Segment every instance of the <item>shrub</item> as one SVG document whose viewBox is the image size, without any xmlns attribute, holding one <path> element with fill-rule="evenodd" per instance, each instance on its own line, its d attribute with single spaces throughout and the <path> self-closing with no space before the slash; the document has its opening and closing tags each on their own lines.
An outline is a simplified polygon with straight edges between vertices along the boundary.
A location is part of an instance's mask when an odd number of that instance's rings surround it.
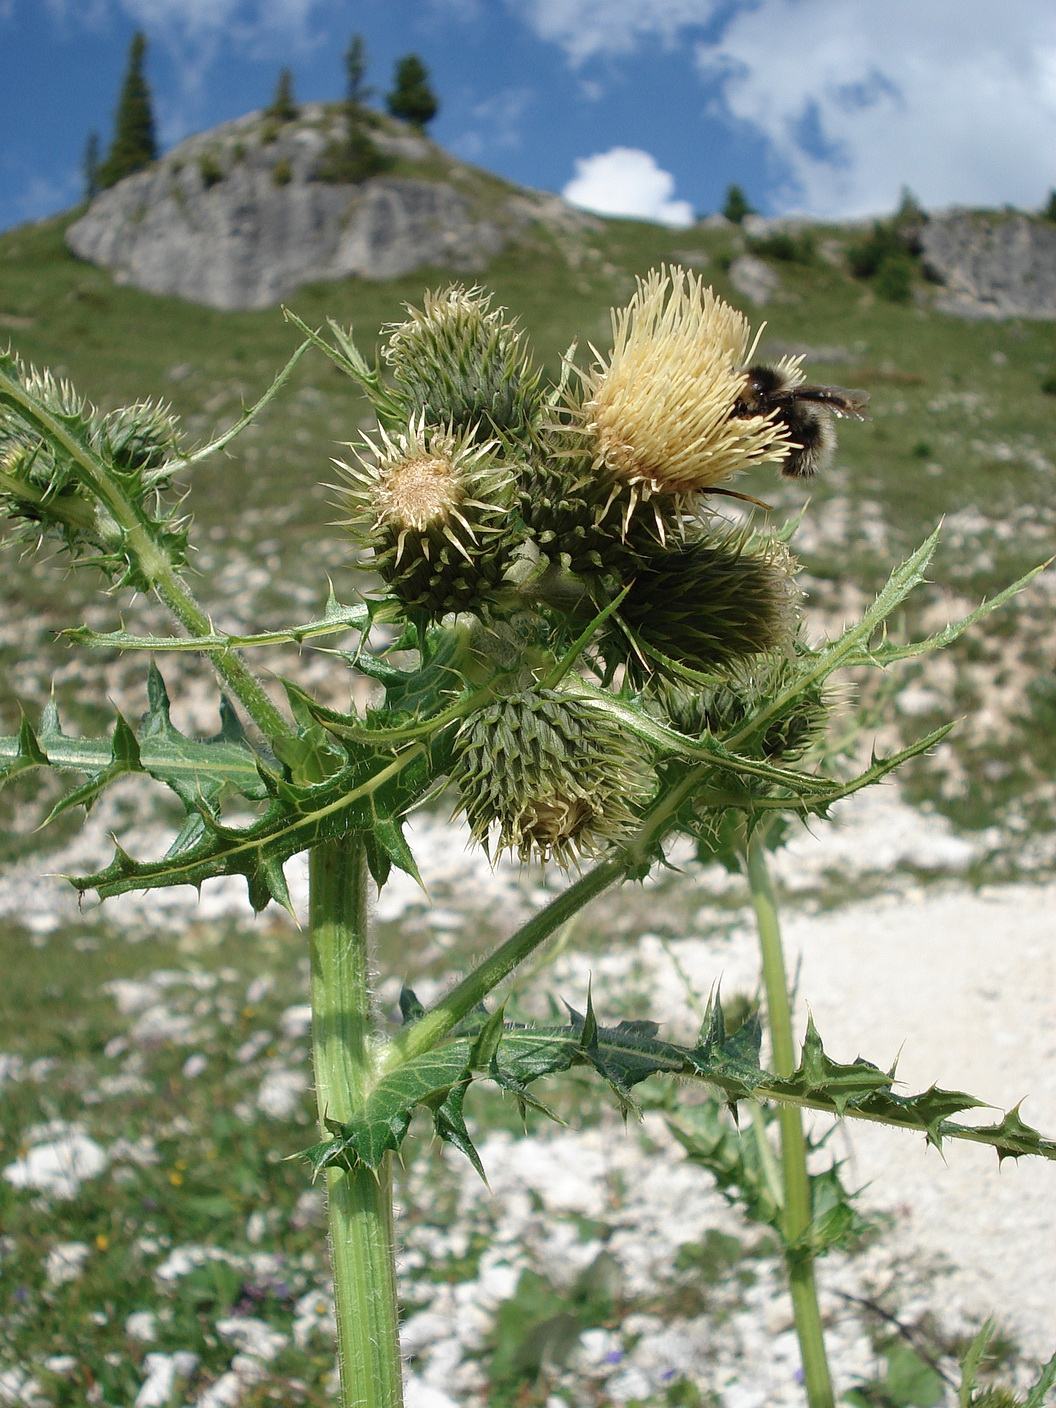
<svg viewBox="0 0 1056 1408">
<path fill-rule="evenodd" d="M 271 175 L 272 183 L 277 187 L 282 187 L 290 183 L 293 178 L 293 171 L 292 164 L 289 158 L 280 158 L 272 168 Z"/>
<path fill-rule="evenodd" d="M 208 189 L 222 181 L 225 173 L 215 152 L 204 152 L 199 157 L 197 163 L 199 174 L 204 186 Z"/>
<path fill-rule="evenodd" d="M 807 266 L 814 264 L 817 259 L 816 241 L 813 232 L 805 230 L 799 235 L 786 231 L 777 231 L 769 235 L 752 240 L 749 247 L 751 252 L 765 258 Z"/>
<path fill-rule="evenodd" d="M 906 251 L 900 250 L 883 257 L 873 279 L 873 287 L 878 297 L 894 303 L 906 303 L 911 300 L 915 267 L 914 262 Z"/>
</svg>

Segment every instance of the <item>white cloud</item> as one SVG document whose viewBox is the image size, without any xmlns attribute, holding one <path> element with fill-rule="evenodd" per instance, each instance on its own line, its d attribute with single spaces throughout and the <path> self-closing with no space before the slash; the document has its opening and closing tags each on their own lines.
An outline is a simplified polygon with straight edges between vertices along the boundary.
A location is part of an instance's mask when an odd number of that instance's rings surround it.
<svg viewBox="0 0 1056 1408">
<path fill-rule="evenodd" d="M 510 8 L 521 15 L 541 39 L 558 44 L 576 65 L 596 56 L 609 56 L 631 52 L 642 38 L 653 36 L 672 44 L 682 28 L 709 23 L 719 0 L 507 0 Z"/>
<path fill-rule="evenodd" d="M 717 44 L 697 49 L 702 75 L 719 83 L 725 113 L 763 133 L 787 176 L 777 204 L 821 216 L 859 215 L 892 208 L 904 183 L 927 205 L 1038 205 L 1056 181 L 1056 13 L 1050 0 L 883 0 L 765 0 L 735 12 Z"/>
<path fill-rule="evenodd" d="M 686 227 L 694 222 L 694 210 L 688 201 L 672 199 L 675 186 L 674 176 L 659 167 L 651 154 L 634 148 L 616 147 L 608 151 L 575 161 L 577 176 L 564 187 L 562 194 L 569 203 L 600 214 L 635 217 L 677 227 Z"/>
</svg>

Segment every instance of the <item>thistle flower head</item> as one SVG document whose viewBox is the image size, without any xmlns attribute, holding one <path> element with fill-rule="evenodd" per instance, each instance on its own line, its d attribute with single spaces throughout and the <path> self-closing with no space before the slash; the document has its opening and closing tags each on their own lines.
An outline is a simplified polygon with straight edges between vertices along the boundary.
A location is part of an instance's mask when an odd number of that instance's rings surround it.
<svg viewBox="0 0 1056 1408">
<path fill-rule="evenodd" d="M 378 443 L 366 440 L 367 455 L 356 450 L 356 464 L 336 461 L 348 481 L 341 488 L 343 506 L 349 510 L 348 525 L 359 540 L 374 549 L 377 570 L 404 603 L 433 615 L 475 607 L 481 596 L 499 583 L 513 545 L 509 516 L 514 480 L 511 470 L 497 458 L 495 441 L 478 444 L 445 430 L 428 430 L 421 415 L 403 432 L 391 435 L 381 428 Z"/>
<path fill-rule="evenodd" d="M 743 315 L 722 301 L 692 273 L 674 266 L 649 273 L 625 308 L 613 312 L 613 347 L 609 357 L 584 376 L 585 394 L 576 416 L 592 444 L 594 462 L 647 498 L 654 493 L 687 496 L 713 488 L 744 468 L 785 458 L 789 448 L 788 432 L 770 416 L 736 416 L 732 414 L 745 386 L 744 366 L 749 354 L 749 324 Z"/>
<path fill-rule="evenodd" d="M 475 439 L 487 438 L 495 433 L 516 437 L 526 434 L 537 419 L 542 402 L 539 372 L 533 368 L 515 323 L 506 319 L 504 309 L 490 309 L 491 295 L 477 288 L 452 287 L 441 293 L 426 292 L 423 309 L 408 308 L 409 319 L 389 326 L 383 354 L 411 416 L 422 416 L 426 424 L 444 426 Z"/>
<path fill-rule="evenodd" d="M 515 851 L 523 862 L 535 856 L 568 867 L 579 857 L 596 854 L 628 833 L 651 787 L 651 775 L 638 749 L 632 747 L 613 724 L 584 702 L 550 690 L 526 690 L 498 700 L 467 720 L 456 739 L 453 778 L 460 792 L 460 810 L 465 814 L 476 840 L 486 848 L 497 830 L 497 851 Z"/>
</svg>

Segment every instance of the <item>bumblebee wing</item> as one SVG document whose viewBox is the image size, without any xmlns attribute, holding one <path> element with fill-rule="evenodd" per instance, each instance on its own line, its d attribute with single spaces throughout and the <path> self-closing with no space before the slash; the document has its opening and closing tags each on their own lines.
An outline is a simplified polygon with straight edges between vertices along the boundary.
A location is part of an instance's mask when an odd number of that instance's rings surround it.
<svg viewBox="0 0 1056 1408">
<path fill-rule="evenodd" d="M 838 418 L 870 419 L 865 409 L 869 399 L 869 393 L 862 390 L 850 390 L 839 387 L 813 386 L 801 386 L 796 389 L 794 394 L 796 399 L 813 403 L 824 407 Z"/>
</svg>

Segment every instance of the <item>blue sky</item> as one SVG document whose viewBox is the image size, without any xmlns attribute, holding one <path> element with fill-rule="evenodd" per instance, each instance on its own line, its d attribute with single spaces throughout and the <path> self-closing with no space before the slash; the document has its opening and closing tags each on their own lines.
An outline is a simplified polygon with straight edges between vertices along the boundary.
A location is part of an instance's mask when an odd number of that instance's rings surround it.
<svg viewBox="0 0 1056 1408">
<path fill-rule="evenodd" d="M 820 216 L 856 216 L 891 209 L 905 183 L 928 205 L 1039 206 L 1056 183 L 1056 7 L 1051 0 L 0 0 L 0 229 L 58 211 L 79 199 L 84 141 L 93 127 L 106 144 L 131 34 L 141 26 L 149 39 L 148 70 L 162 144 L 266 104 L 282 64 L 292 65 L 299 99 L 337 99 L 343 88 L 342 54 L 352 31 L 363 33 L 371 61 L 369 80 L 383 94 L 397 57 L 415 51 L 425 60 L 443 105 L 430 133 L 453 152 L 527 185 L 565 193 L 587 206 L 679 224 L 721 205 L 726 186 L 737 180 L 764 214 L 800 211 Z"/>
</svg>

